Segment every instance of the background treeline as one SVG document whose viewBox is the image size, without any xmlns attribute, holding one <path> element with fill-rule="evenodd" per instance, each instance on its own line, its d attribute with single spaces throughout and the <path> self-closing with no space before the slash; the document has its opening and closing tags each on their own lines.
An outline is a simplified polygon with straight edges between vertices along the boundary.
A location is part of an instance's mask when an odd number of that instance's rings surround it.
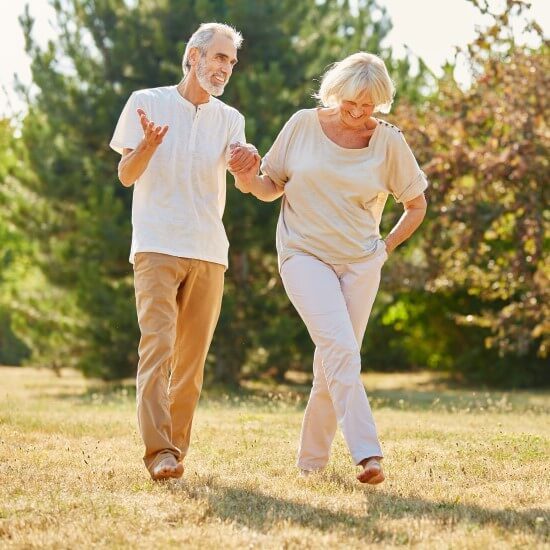
<svg viewBox="0 0 550 550">
<path fill-rule="evenodd" d="M 514 44 L 510 21 L 522 10 L 522 1 L 508 0 L 506 13 L 494 16 L 494 25 L 484 30 L 467 51 L 474 82 L 465 92 L 456 85 L 451 64 L 437 81 L 421 62 L 413 74 L 409 60 L 397 60 L 379 45 L 392 26 L 387 14 L 372 0 L 352 2 L 329 0 L 198 0 L 192 1 L 54 0 L 59 36 L 43 50 L 33 40 L 31 16 L 22 17 L 35 83 L 27 93 L 28 111 L 16 130 L 13 121 L 0 121 L 0 363 L 76 367 L 92 377 L 116 378 L 135 374 L 137 338 L 131 267 L 128 262 L 131 192 L 117 183 L 117 156 L 107 146 L 119 113 L 132 90 L 176 83 L 181 79 L 181 58 L 187 37 L 204 21 L 229 21 L 246 37 L 238 65 L 223 99 L 246 115 L 248 139 L 264 154 L 287 119 L 297 109 L 314 105 L 311 95 L 328 64 L 358 50 L 378 51 L 387 62 L 398 87 L 396 108 L 388 119 L 402 128 L 430 180 L 428 217 L 420 232 L 389 261 L 364 344 L 364 364 L 368 369 L 401 370 L 427 367 L 451 372 L 464 381 L 516 386 L 549 383 L 548 355 L 550 342 L 548 241 L 550 217 L 548 207 L 548 97 L 550 66 L 547 42 L 532 50 Z M 268 376 L 282 379 L 288 370 L 310 371 L 312 348 L 308 335 L 284 294 L 277 272 L 274 239 L 279 204 L 265 204 L 238 193 L 228 175 L 228 202 L 224 219 L 231 245 L 222 315 L 208 361 L 207 374 L 213 382 L 236 383 L 245 377 Z M 402 210 L 389 202 L 383 221 L 384 233 L 396 222 Z M 478 1 L 479 10 L 487 12 L 486 2 Z"/>
</svg>

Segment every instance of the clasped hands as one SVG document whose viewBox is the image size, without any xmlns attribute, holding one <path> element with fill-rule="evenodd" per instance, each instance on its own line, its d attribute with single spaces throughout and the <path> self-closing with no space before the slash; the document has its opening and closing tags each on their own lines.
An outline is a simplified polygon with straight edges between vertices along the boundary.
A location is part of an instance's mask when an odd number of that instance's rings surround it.
<svg viewBox="0 0 550 550">
<path fill-rule="evenodd" d="M 234 177 L 237 188 L 244 192 L 249 192 L 248 185 L 255 177 L 258 174 L 261 158 L 257 150 L 252 144 L 230 143 L 230 158 L 228 164 L 228 169 Z"/>
</svg>

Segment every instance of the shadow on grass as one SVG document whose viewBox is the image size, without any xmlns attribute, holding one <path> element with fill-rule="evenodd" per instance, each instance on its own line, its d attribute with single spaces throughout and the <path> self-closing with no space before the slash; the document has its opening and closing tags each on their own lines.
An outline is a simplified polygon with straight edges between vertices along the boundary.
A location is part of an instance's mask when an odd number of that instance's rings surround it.
<svg viewBox="0 0 550 550">
<path fill-rule="evenodd" d="M 260 532 L 266 532 L 281 522 L 288 522 L 324 532 L 339 530 L 344 531 L 358 538 L 366 538 L 376 541 L 392 538 L 401 543 L 410 542 L 411 534 L 404 529 L 396 530 L 395 525 L 385 530 L 383 522 L 387 520 L 412 519 L 426 519 L 443 526 L 452 527 L 459 524 L 494 525 L 504 530 L 519 531 L 544 539 L 550 537 L 548 512 L 541 509 L 530 509 L 525 511 L 505 510 L 491 510 L 476 506 L 444 501 L 433 502 L 417 498 L 406 498 L 379 490 L 366 492 L 363 508 L 352 514 L 269 496 L 257 491 L 219 486 L 215 484 L 205 493 L 197 488 L 189 488 L 184 483 L 174 486 L 173 491 L 185 491 L 188 497 L 202 499 L 206 496 L 209 516 L 214 516 L 224 521 L 229 520 Z"/>
<path fill-rule="evenodd" d="M 136 388 L 134 383 L 130 382 L 105 382 L 92 385 L 80 392 L 59 392 L 53 396 L 57 399 L 72 401 L 79 405 L 119 404 L 130 402 L 135 403 L 136 395 Z"/>
</svg>

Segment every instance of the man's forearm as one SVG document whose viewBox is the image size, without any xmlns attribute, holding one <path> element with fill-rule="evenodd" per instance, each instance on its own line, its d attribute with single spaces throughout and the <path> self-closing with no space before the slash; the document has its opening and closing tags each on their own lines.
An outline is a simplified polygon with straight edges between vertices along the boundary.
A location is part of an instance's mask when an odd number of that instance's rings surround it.
<svg viewBox="0 0 550 550">
<path fill-rule="evenodd" d="M 257 199 L 267 202 L 274 201 L 282 195 L 284 191 L 279 187 L 266 175 L 257 175 L 253 177 L 255 178 L 242 180 L 236 174 L 235 179 L 235 186 L 244 193 L 251 192 Z"/>
<path fill-rule="evenodd" d="M 142 141 L 136 148 L 123 156 L 120 161 L 118 167 L 118 175 L 119 179 L 124 186 L 128 187 L 132 185 L 136 182 L 146 169 L 152 157 L 156 150 L 156 146 L 147 145 L 145 141 Z"/>
</svg>

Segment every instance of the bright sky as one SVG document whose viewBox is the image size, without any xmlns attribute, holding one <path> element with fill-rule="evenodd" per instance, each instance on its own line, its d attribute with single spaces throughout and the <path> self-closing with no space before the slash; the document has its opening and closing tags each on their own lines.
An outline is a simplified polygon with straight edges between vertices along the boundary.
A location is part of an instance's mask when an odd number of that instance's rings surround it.
<svg viewBox="0 0 550 550">
<path fill-rule="evenodd" d="M 475 26 L 484 23 L 476 9 L 467 0 L 379 0 L 378 4 L 386 7 L 394 25 L 384 44 L 393 48 L 397 55 L 405 53 L 405 45 L 415 54 L 421 57 L 433 71 L 440 74 L 440 68 L 446 60 L 452 57 L 455 46 L 465 46 L 475 35 Z M 27 84 L 31 79 L 29 60 L 24 51 L 24 39 L 18 20 L 19 15 L 23 12 L 25 4 L 30 4 L 30 10 L 35 19 L 34 33 L 40 44 L 44 44 L 56 34 L 52 31 L 53 11 L 46 0 L 0 0 L 2 14 L 0 21 L 0 115 L 12 114 L 24 110 L 24 105 L 18 98 L 13 90 L 14 74 Z M 531 15 L 543 29 L 547 37 L 550 31 L 550 0 L 531 0 Z M 456 76 L 460 80 L 466 80 L 465 72 L 459 70 Z M 505 0 L 492 0 L 498 4 L 503 4 Z"/>
</svg>

